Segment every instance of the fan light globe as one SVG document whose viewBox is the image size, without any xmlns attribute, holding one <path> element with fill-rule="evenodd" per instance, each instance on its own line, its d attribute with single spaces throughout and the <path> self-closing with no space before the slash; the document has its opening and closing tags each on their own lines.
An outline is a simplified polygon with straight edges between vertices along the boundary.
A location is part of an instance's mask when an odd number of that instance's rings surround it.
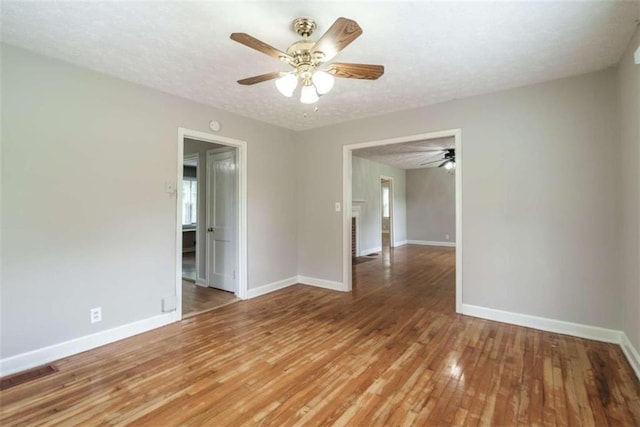
<svg viewBox="0 0 640 427">
<path fill-rule="evenodd" d="M 330 74 L 324 71 L 318 71 L 313 74 L 312 78 L 313 84 L 314 84 L 319 95 L 323 95 L 329 92 L 332 88 L 334 84 L 334 77 Z"/>
<path fill-rule="evenodd" d="M 287 97 L 291 97 L 297 86 L 298 80 L 296 76 L 291 73 L 289 73 L 275 80 L 275 84 L 277 88 L 281 94 Z"/>
<path fill-rule="evenodd" d="M 301 90 L 301 93 L 300 102 L 306 104 L 312 104 L 318 101 L 319 99 L 317 92 L 313 85 L 304 85 Z"/>
</svg>

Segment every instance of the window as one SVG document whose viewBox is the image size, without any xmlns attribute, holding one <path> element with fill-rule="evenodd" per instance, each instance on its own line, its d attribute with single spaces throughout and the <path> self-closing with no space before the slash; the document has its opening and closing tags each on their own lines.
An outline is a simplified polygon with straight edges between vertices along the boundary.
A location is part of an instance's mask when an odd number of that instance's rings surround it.
<svg viewBox="0 0 640 427">
<path fill-rule="evenodd" d="M 197 182 L 195 178 L 186 177 L 183 179 L 182 192 L 182 225 L 195 225 L 197 222 Z"/>
</svg>

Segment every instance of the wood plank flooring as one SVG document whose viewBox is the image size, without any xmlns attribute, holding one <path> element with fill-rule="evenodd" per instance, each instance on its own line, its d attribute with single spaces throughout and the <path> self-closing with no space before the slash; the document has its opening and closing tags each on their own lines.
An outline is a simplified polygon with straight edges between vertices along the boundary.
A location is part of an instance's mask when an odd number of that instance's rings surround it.
<svg viewBox="0 0 640 427">
<path fill-rule="evenodd" d="M 617 346 L 462 316 L 454 313 L 454 250 L 445 248 L 407 246 L 384 252 L 378 260 L 355 266 L 354 293 L 342 293 L 299 285 L 251 300 L 239 302 L 138 336 L 56 362 L 57 373 L 1 392 L 1 425 L 65 425 L 228 426 L 251 425 L 291 426 L 296 425 L 422 425 L 515 426 L 519 425 L 640 426 L 640 384 Z"/>
<path fill-rule="evenodd" d="M 182 306 L 183 318 L 201 313 L 239 301 L 233 293 L 212 288 L 199 286 L 192 282 L 187 280 L 182 280 Z"/>
<path fill-rule="evenodd" d="M 195 252 L 186 252 L 182 254 L 182 275 L 183 279 L 186 279 L 190 281 L 195 282 L 197 277 L 196 261 Z"/>
</svg>

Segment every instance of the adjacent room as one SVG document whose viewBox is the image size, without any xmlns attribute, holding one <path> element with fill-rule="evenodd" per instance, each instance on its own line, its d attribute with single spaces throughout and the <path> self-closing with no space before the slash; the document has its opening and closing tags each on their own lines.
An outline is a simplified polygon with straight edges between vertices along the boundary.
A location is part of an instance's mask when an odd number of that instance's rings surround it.
<svg viewBox="0 0 640 427">
<path fill-rule="evenodd" d="M 44 1 L 0 0 L 0 425 L 328 425 L 503 426 L 522 425 L 639 426 L 640 418 L 640 1 L 323 2 L 227 1 Z"/>
<path fill-rule="evenodd" d="M 364 272 L 371 270 L 381 271 L 379 279 L 383 280 L 402 263 L 409 274 L 418 274 L 428 266 L 442 262 L 442 268 L 452 267 L 449 291 L 449 307 L 455 312 L 455 253 L 456 239 L 456 169 L 455 140 L 453 136 L 386 145 L 382 143 L 352 150 L 351 167 L 351 247 L 353 288 L 361 291 L 373 283 L 373 276 Z M 358 284 L 357 278 L 365 275 L 366 279 Z"/>
</svg>

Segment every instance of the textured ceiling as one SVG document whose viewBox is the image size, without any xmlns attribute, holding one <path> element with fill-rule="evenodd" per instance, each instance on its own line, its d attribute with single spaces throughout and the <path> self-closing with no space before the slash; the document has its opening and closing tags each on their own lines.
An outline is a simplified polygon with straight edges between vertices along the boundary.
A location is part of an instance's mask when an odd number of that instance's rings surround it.
<svg viewBox="0 0 640 427">
<path fill-rule="evenodd" d="M 323 2 L 273 2 L 267 1 L 237 2 L 112 2 L 6 1 L 2 0 L 2 38 L 5 42 L 229 111 L 291 129 L 300 130 L 437 103 L 449 100 L 601 69 L 617 63 L 635 28 L 640 9 L 639 2 Z M 379 81 L 337 79 L 334 89 L 317 103 L 317 112 L 295 99 L 281 96 L 270 81 L 249 87 L 238 85 L 235 80 L 277 70 L 287 70 L 287 65 L 230 40 L 230 32 L 246 32 L 282 50 L 298 38 L 291 28 L 291 22 L 298 16 L 310 16 L 318 22 L 315 40 L 339 15 L 357 20 L 364 34 L 337 56 L 334 61 L 381 64 L 387 69 Z"/>
<path fill-rule="evenodd" d="M 437 167 L 441 162 L 431 163 L 427 165 L 422 164 L 436 160 L 443 159 L 444 155 L 443 150 L 450 148 L 455 148 L 454 137 L 446 137 L 421 141 L 372 147 L 354 150 L 352 155 L 402 169 L 413 169 L 431 167 Z"/>
</svg>

